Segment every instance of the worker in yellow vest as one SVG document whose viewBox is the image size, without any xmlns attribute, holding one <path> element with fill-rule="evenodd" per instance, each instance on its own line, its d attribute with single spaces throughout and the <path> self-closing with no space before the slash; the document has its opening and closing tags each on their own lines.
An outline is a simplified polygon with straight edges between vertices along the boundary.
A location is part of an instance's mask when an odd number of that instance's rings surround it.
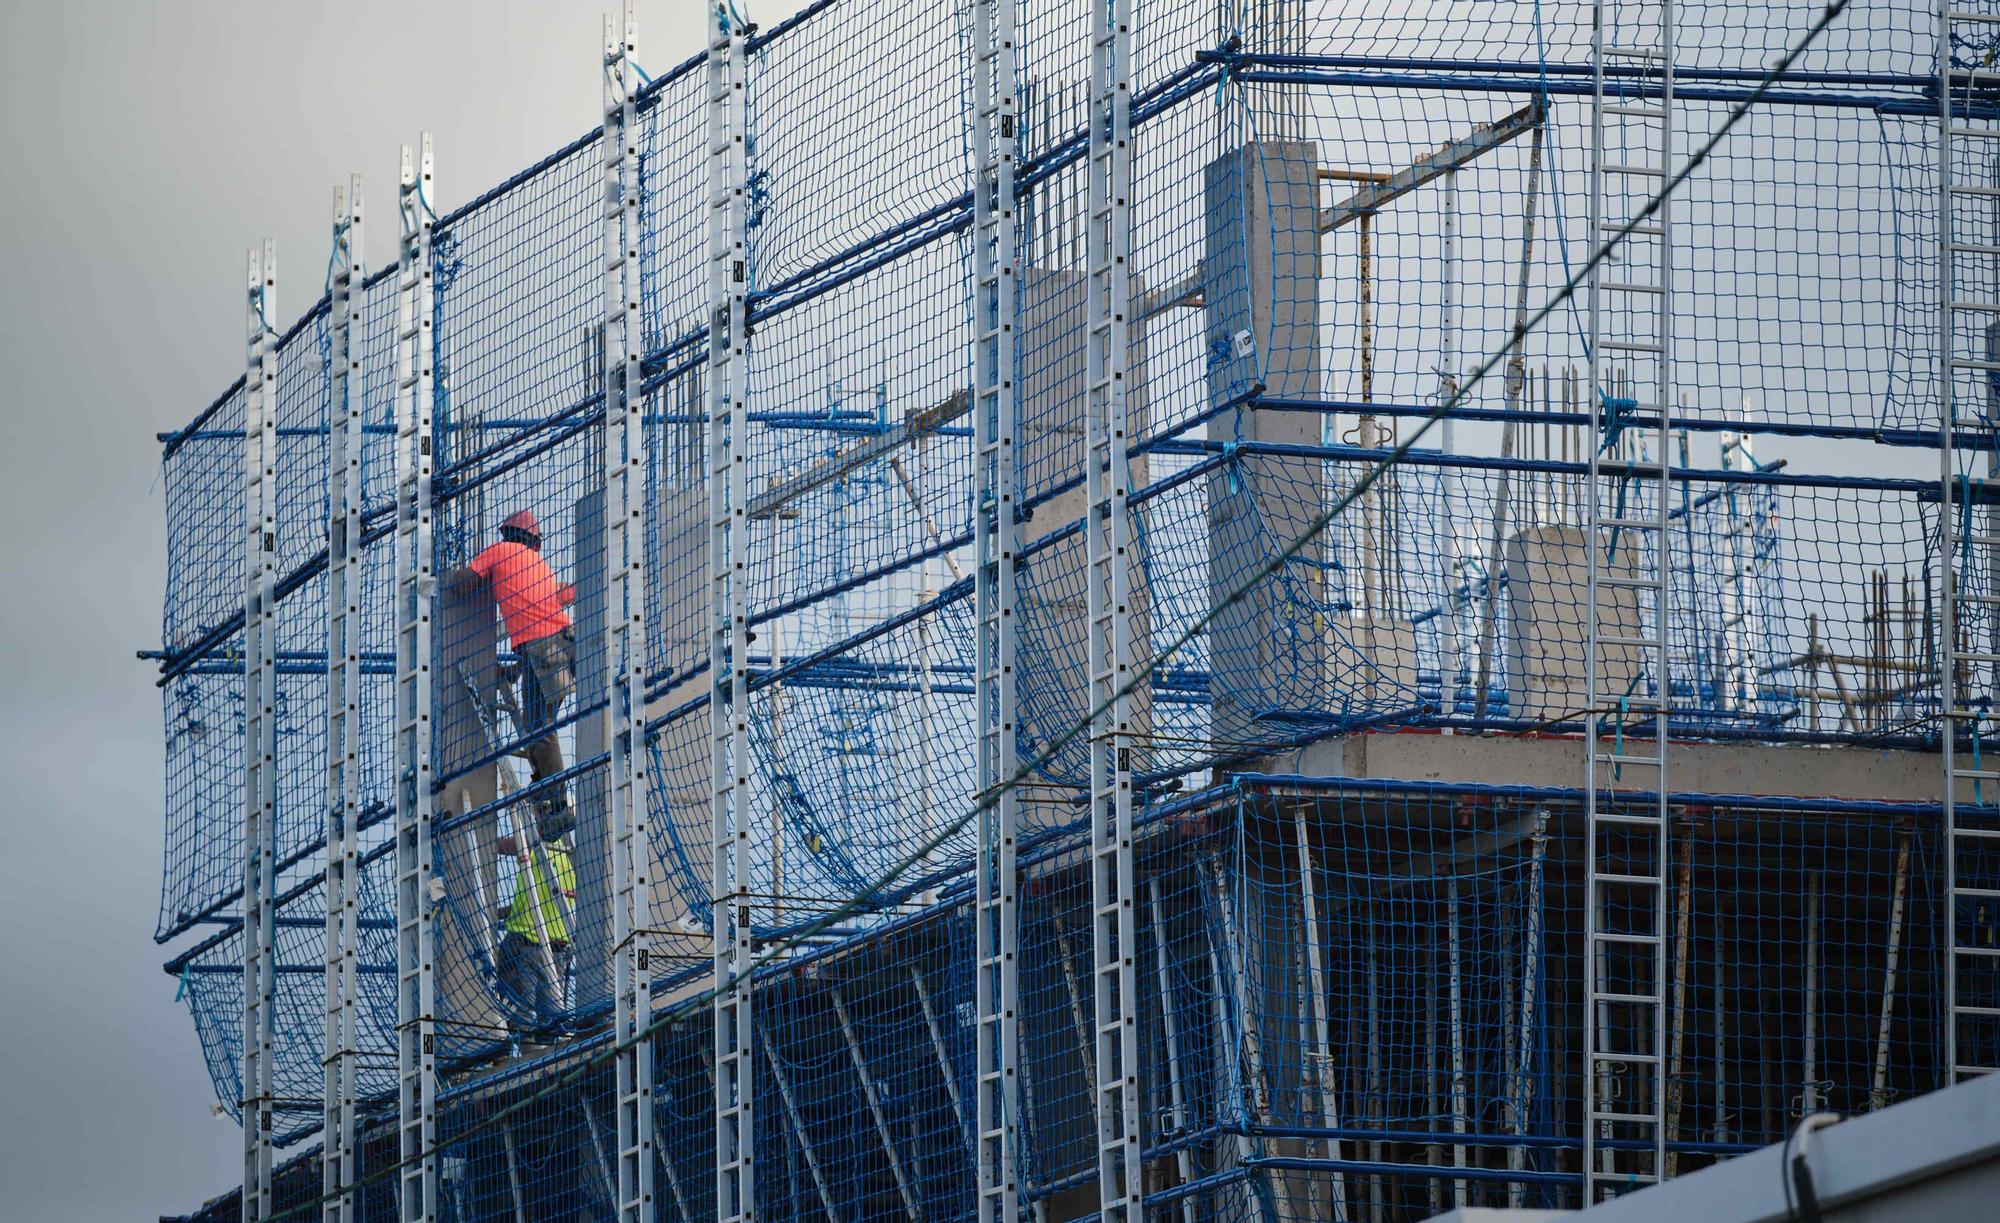
<svg viewBox="0 0 2000 1223">
<path fill-rule="evenodd" d="M 519 863 L 512 900 L 503 921 L 503 938 L 497 954 L 497 971 L 504 999 L 524 1020 L 516 1029 L 531 1031 L 545 1030 L 567 1007 L 565 997 L 572 955 L 568 917 L 575 905 L 575 872 L 565 839 L 529 844 L 524 837 L 504 836 L 499 839 L 499 852 L 516 856 Z"/>
</svg>

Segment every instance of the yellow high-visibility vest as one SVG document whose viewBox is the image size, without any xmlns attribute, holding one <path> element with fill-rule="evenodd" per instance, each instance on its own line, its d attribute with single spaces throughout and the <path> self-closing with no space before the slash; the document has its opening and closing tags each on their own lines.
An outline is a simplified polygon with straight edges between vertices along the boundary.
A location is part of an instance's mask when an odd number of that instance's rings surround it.
<svg viewBox="0 0 2000 1223">
<path fill-rule="evenodd" d="M 531 851 L 528 863 L 517 877 L 514 897 L 504 922 L 505 932 L 539 945 L 544 927 L 550 940 L 567 943 L 569 936 L 564 916 L 567 906 L 562 899 L 549 892 L 542 862 L 547 861 L 558 888 L 566 896 L 574 894 L 575 876 L 570 854 L 552 845 L 542 845 Z M 541 921 L 537 923 L 536 912 L 529 899 L 531 890 L 541 907 Z"/>
</svg>

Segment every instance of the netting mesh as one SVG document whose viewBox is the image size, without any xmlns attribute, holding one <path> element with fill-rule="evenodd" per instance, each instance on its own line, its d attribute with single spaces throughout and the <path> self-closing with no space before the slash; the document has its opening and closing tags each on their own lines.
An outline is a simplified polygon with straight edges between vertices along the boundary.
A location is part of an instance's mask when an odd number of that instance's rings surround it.
<svg viewBox="0 0 2000 1223">
<path fill-rule="evenodd" d="M 1145 5 L 1137 18 L 1130 349 L 1136 770 L 1146 791 L 1138 871 L 1145 1156 L 1151 1207 L 1161 1218 L 1418 1218 L 1451 1203 L 1557 1205 L 1578 1201 L 1583 1088 L 1581 757 L 1546 764 L 1534 788 L 1365 780 L 1370 743 L 1430 731 L 1574 743 L 1588 706 L 1589 624 L 1633 638 L 1657 628 L 1665 667 L 1614 651 L 1603 701 L 1671 704 L 1671 731 L 1760 765 L 1779 778 L 1759 790 L 1813 795 L 1831 784 L 1811 762 L 1852 747 L 1936 750 L 1940 697 L 1938 188 L 1933 13 L 1910 0 L 1854 4 L 1678 191 L 1673 209 L 1674 428 L 1661 444 L 1634 422 L 1635 390 L 1662 372 L 1605 360 L 1590 386 L 1589 294 L 1561 303 L 1503 364 L 1466 391 L 1469 376 L 1591 256 L 1593 229 L 1590 5 L 1507 3 Z M 966 9 L 836 0 L 757 38 L 748 64 L 748 643 L 753 928 L 785 951 L 759 980 L 753 1061 L 761 1212 L 772 1218 L 946 1218 L 972 1213 L 975 1090 L 968 813 L 975 800 L 972 25 Z M 434 233 L 440 1050 L 451 1075 L 439 1140 L 455 1218 L 540 1219 L 610 1214 L 615 1131 L 607 1057 L 598 1033 L 612 1002 L 602 374 L 604 154 L 595 132 L 439 220 Z M 1723 798 L 1683 774 L 1672 813 L 1669 1156 L 1678 1171 L 1780 1137 L 1807 1105 L 1862 1111 L 1940 1085 L 1942 816 L 1894 767 L 1878 802 Z M 1022 1167 L 1039 1218 L 1089 1214 L 1095 1195 L 1089 883 L 1080 836 L 1086 744 L 1086 164 L 1090 8 L 1078 0 L 1028 4 L 1019 13 L 1019 759 L 1031 863 L 1022 910 Z M 710 1030 L 702 994 L 710 913 L 709 303 L 705 69 L 677 66 L 642 91 L 638 125 L 647 654 L 646 752 L 663 1006 L 674 1016 L 654 1035 L 655 1199 L 679 1218 L 715 1212 Z M 158 934 L 180 976 L 219 1098 L 237 1107 L 242 1005 L 242 400 L 239 384 L 175 439 L 165 458 L 166 862 Z M 279 1094 L 287 1139 L 317 1117 L 322 1046 L 328 326 L 323 302 L 286 333 L 279 353 Z M 362 1009 L 371 1120 L 391 1114 L 394 270 L 365 290 Z M 1698 145 L 1747 95 L 1820 7 L 1681 4 L 1675 62 L 1679 156 Z M 555 615 L 517 619 L 494 597 L 493 551 L 525 511 Z M 1595 451 L 1609 463 L 1668 465 L 1655 493 L 1647 480 L 1600 482 L 1602 505 L 1669 522 L 1610 538 L 1592 564 L 1588 476 Z M 1961 369 L 1951 387 L 1961 427 L 1991 430 L 1987 371 Z M 370 1129 L 365 1211 L 388 1210 L 392 1136 Z M 1955 261 L 1953 293 L 1991 297 L 1990 250 Z M 1952 218 L 1962 242 L 1991 246 L 1989 206 Z M 1990 152 L 1963 142 L 1955 173 L 1992 181 Z M 1953 316 L 1956 343 L 1981 354 L 1994 342 L 1965 312 Z M 2000 610 L 1974 601 L 1960 633 L 1990 638 Z M 1611 75 L 1626 101 L 1657 100 L 1640 70 Z M 1984 479 L 1991 450 L 1961 447 L 1964 480 Z M 309 1202 L 316 1181 L 280 1174 L 281 1199 Z M 1662 594 L 1591 580 L 1661 573 Z M 1991 594 L 1983 552 L 1962 590 Z M 1395 454 L 1456 393 L 1456 410 Z"/>
</svg>

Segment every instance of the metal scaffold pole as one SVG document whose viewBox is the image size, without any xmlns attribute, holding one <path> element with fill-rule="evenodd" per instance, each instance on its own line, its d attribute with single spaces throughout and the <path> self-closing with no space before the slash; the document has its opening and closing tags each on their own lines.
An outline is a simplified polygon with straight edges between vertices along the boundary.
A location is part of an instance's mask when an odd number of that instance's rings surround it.
<svg viewBox="0 0 2000 1223">
<path fill-rule="evenodd" d="M 275 1027 L 275 892 L 277 836 L 275 591 L 276 587 L 277 333 L 273 326 L 276 273 L 275 243 L 268 239 L 249 253 L 247 283 L 247 364 L 244 388 L 245 494 L 245 606 L 243 640 L 244 693 L 243 1018 L 241 1105 L 244 1161 L 242 1219 L 256 1223 L 272 1214 Z"/>
<path fill-rule="evenodd" d="M 1941 741 L 1944 766 L 1946 933 L 1944 1042 L 1949 1084 L 2000 1069 L 2000 945 L 1995 944 L 1993 911 L 2000 902 L 2000 824 L 1991 811 L 2000 794 L 2000 770 L 1981 760 L 1995 725 L 2000 684 L 2000 589 L 1994 582 L 2000 537 L 2000 417 L 1996 416 L 1995 378 L 2000 378 L 2000 286 L 1993 282 L 1994 255 L 2000 251 L 2000 117 L 1990 100 L 2000 80 L 1984 52 L 2000 34 L 2000 11 L 1976 0 L 1944 1 L 1939 8 L 1939 106 L 1938 119 L 1941 498 L 1939 516 Z"/>
<path fill-rule="evenodd" d="M 747 62 L 749 33 L 722 4 L 709 7 L 707 97 L 709 292 L 708 437 L 711 799 L 712 831 L 711 921 L 713 966 L 716 1216 L 720 1221 L 755 1219 L 754 1027 L 751 988 L 752 934 L 747 656 L 747 299 L 750 276 L 747 242 Z"/>
<path fill-rule="evenodd" d="M 1585 1205 L 1660 1180 L 1664 1174 L 1669 829 L 1666 800 L 1670 669 L 1670 480 L 1673 272 L 1671 208 L 1664 204 L 1650 220 L 1631 226 L 1621 248 L 1593 270 L 1588 282 L 1592 441 L 1587 496 L 1586 820 Z M 1606 243 L 1627 226 L 1674 173 L 1674 0 L 1596 0 L 1592 47 L 1590 232 L 1593 244 Z"/>
<path fill-rule="evenodd" d="M 605 16 L 603 145 L 606 194 L 604 225 L 606 285 L 603 364 L 606 592 L 603 647 L 608 676 L 609 807 L 612 841 L 619 1223 L 652 1223 L 654 1153 L 652 1040 L 639 1035 L 650 1026 L 652 887 L 645 744 L 646 580 L 645 549 L 646 480 L 641 363 L 644 347 L 639 309 L 640 220 L 635 78 L 636 24 L 632 0 L 624 0 L 621 25 Z"/>
<path fill-rule="evenodd" d="M 327 615 L 326 793 L 324 1093 L 322 1123 L 322 1212 L 325 1223 L 351 1223 L 359 1214 L 356 1200 L 347 1191 L 358 1173 L 356 1112 L 358 1085 L 359 828 L 361 781 L 361 652 L 365 637 L 360 608 L 364 594 L 362 465 L 365 385 L 362 364 L 364 258 L 361 176 L 334 196 L 334 245 L 329 286 L 327 378 L 329 385 L 327 469 L 328 516 Z"/>
<path fill-rule="evenodd" d="M 395 534 L 396 676 L 395 775 L 397 779 L 396 831 L 399 1131 L 399 1216 L 402 1223 L 435 1223 L 438 1207 L 438 1162 L 435 1146 L 436 1081 L 432 815 L 434 716 L 433 623 L 435 588 L 432 523 L 433 435 L 433 155 L 430 134 L 424 133 L 416 160 L 407 145 L 402 150 L 398 203 L 400 230 L 395 333 L 395 435 L 396 525 Z"/>
<path fill-rule="evenodd" d="M 976 721 L 978 792 L 986 806 L 977 819 L 974 940 L 977 1211 L 980 1223 L 1012 1223 L 1020 1217 L 1019 1136 L 1018 794 L 1010 784 L 1016 765 L 1017 532 L 1018 318 L 1021 275 L 1016 187 L 1020 114 L 1015 0 L 975 0 L 972 78 L 974 97 L 974 280 L 972 285 L 975 479 Z"/>
<path fill-rule="evenodd" d="M 1134 876 L 1132 694 L 1126 689 L 1133 676 L 1134 542 L 1129 502 L 1128 380 L 1131 267 L 1131 0 L 1094 0 L 1090 41 L 1091 84 L 1088 139 L 1087 300 L 1086 582 L 1089 629 L 1092 925 L 1098 1181 L 1101 1219 L 1142 1223 L 1144 1198 L 1138 1017 L 1136 900 Z"/>
</svg>

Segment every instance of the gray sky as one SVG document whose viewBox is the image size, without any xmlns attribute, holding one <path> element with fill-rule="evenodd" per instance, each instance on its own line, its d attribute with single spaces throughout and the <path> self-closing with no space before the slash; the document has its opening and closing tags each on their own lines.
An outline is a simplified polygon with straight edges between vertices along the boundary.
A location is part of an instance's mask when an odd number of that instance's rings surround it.
<svg viewBox="0 0 2000 1223">
<path fill-rule="evenodd" d="M 280 312 L 288 322 L 319 294 L 333 184 L 360 170 L 377 205 L 391 198 L 399 144 L 435 132 L 441 211 L 457 205 L 596 123 L 601 4 L 516 0 L 355 0 L 350 4 L 9 0 L 0 16 L 6 171 L 0 178 L 0 507 L 0 566 L 14 593 L 0 612 L 0 800 L 7 840 L 0 864 L 0 1072 L 0 1183 L 6 1216 L 43 1221 L 133 1219 L 189 1209 L 239 1176 L 238 1131 L 217 1116 L 192 1027 L 154 944 L 161 842 L 161 710 L 149 669 L 132 652 L 158 643 L 164 536 L 154 433 L 182 425 L 241 371 L 243 252 L 267 233 L 280 245 Z M 640 0 L 640 62 L 655 73 L 693 53 L 702 39 L 702 7 L 693 0 Z M 368 260 L 375 267 L 393 257 L 393 225 L 370 226 Z M 781 0 L 751 8 L 766 23 L 796 6 Z"/>
</svg>

